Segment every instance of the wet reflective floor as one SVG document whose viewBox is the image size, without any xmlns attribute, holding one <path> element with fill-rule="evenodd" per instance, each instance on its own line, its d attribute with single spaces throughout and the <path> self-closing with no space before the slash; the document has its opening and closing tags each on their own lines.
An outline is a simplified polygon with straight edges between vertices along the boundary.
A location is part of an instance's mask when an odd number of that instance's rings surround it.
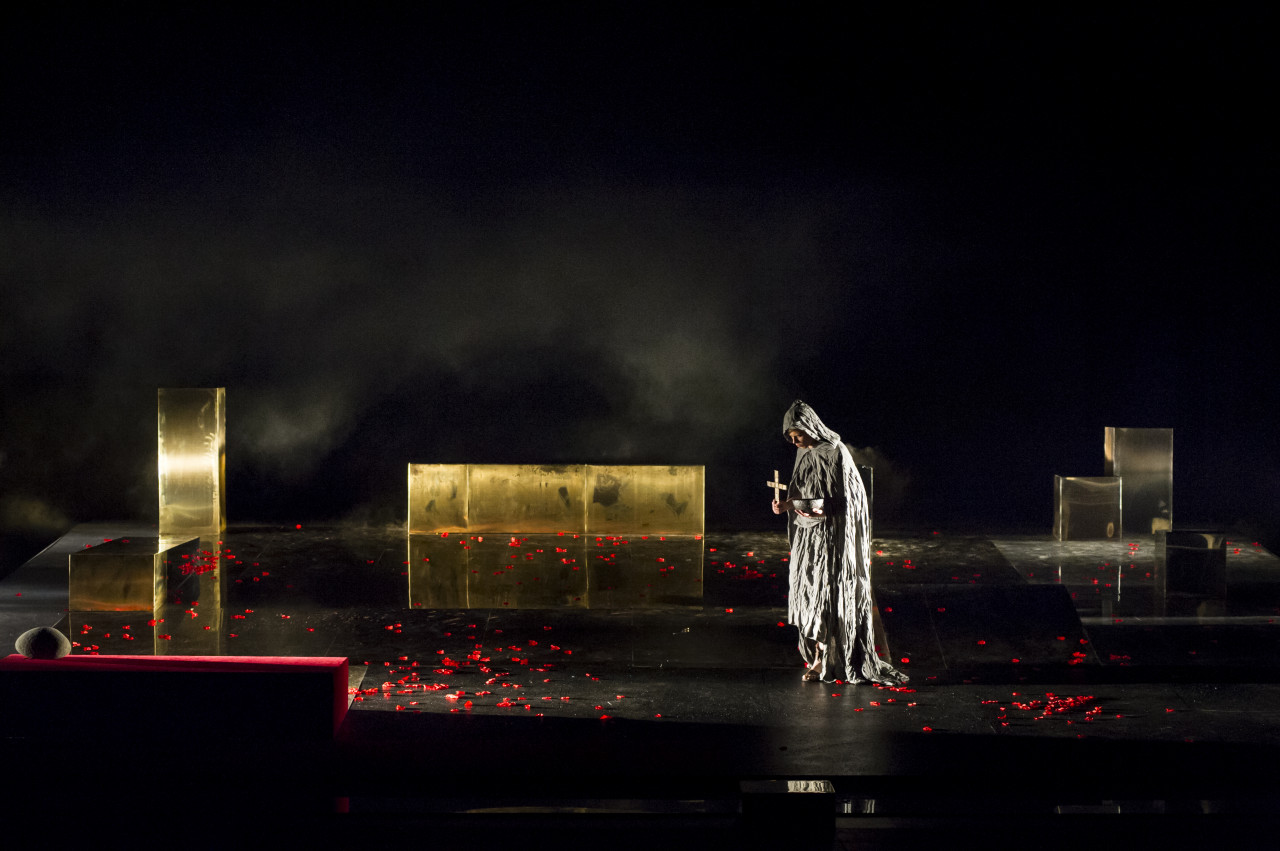
<svg viewBox="0 0 1280 851">
<path fill-rule="evenodd" d="M 350 708 L 335 756 L 352 782 L 341 787 L 353 813 L 396 813 L 408 818 L 476 811 L 582 809 L 694 812 L 702 818 L 739 812 L 738 783 L 752 777 L 829 777 L 845 837 L 868 819 L 955 818 L 984 814 L 1137 813 L 1237 812 L 1253 819 L 1280 800 L 1278 781 L 1264 767 L 1280 747 L 1280 559 L 1248 541 L 1231 541 L 1225 553 L 1225 586 L 1185 592 L 1150 539 L 1064 543 L 1033 536 L 886 535 L 875 542 L 873 572 L 888 656 L 912 678 L 903 689 L 803 683 L 793 629 L 784 624 L 788 547 L 780 533 L 743 533 L 684 538 L 552 535 L 410 536 L 397 529 L 233 527 L 219 540 L 173 550 L 152 572 L 151 606 L 119 579 L 94 589 L 92 608 L 68 611 L 68 557 L 107 543 L 155 536 L 144 528 L 81 526 L 0 582 L 0 638 L 8 644 L 32 626 L 59 625 L 75 644 L 75 654 L 345 656 L 351 661 Z"/>
</svg>

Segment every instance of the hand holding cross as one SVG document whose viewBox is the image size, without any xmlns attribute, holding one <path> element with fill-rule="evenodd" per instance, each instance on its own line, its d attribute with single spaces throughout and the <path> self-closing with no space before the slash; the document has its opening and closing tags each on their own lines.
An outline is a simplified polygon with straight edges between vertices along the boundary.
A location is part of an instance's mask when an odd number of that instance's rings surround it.
<svg viewBox="0 0 1280 851">
<path fill-rule="evenodd" d="M 774 492 L 774 501 L 776 502 L 780 501 L 780 491 L 787 489 L 787 485 L 780 482 L 779 470 L 775 470 L 773 480 L 774 481 L 766 482 L 766 486 L 773 488 Z"/>
</svg>

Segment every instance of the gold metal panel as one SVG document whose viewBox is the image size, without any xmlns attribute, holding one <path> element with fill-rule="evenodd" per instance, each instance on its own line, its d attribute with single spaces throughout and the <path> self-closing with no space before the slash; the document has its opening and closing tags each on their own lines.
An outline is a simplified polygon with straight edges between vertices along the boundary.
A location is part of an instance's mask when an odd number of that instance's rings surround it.
<svg viewBox="0 0 1280 851">
<path fill-rule="evenodd" d="M 68 610 L 73 611 L 152 611 L 164 601 L 165 576 L 171 562 L 196 552 L 199 542 L 197 538 L 147 537 L 114 540 L 68 555 Z"/>
<path fill-rule="evenodd" d="M 468 481 L 468 464 L 408 464 L 408 519 L 407 528 L 410 533 L 463 532 L 468 529 L 468 507 L 470 499 Z"/>
<path fill-rule="evenodd" d="M 1121 477 L 1124 525 L 1127 534 L 1152 535 L 1159 531 L 1172 529 L 1173 451 L 1173 428 L 1128 428 L 1106 427 L 1104 431 L 1104 475 Z"/>
<path fill-rule="evenodd" d="M 582 496 L 585 480 L 584 466 L 492 465 L 472 464 L 468 470 L 469 493 L 468 530 L 475 533 L 506 532 L 534 533 L 579 532 L 583 527 L 584 508 Z"/>
<path fill-rule="evenodd" d="M 700 466 L 466 465 L 408 465 L 408 533 L 509 533 L 538 534 L 564 531 L 589 534 L 701 535 L 704 529 L 704 468 Z"/>
<path fill-rule="evenodd" d="M 1118 477 L 1072 477 L 1054 476 L 1054 538 L 1059 541 L 1097 539 L 1115 539 L 1123 536 L 1122 517 L 1122 480 Z"/>
<path fill-rule="evenodd" d="M 704 501 L 704 468 L 700 466 L 679 466 L 593 465 L 587 467 L 587 529 L 590 534 L 618 534 L 699 535 L 703 533 Z"/>
<path fill-rule="evenodd" d="M 159 530 L 162 535 L 218 535 L 226 528 L 225 475 L 225 388 L 160 388 L 157 399 L 159 512 Z"/>
</svg>

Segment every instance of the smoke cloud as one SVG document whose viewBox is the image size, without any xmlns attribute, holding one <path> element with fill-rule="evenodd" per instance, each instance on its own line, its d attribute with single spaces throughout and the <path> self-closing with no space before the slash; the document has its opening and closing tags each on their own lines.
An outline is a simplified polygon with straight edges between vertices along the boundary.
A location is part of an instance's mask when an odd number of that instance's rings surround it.
<svg viewBox="0 0 1280 851">
<path fill-rule="evenodd" d="M 726 191 L 586 190 L 540 194 L 527 191 L 494 206 L 461 208 L 393 192 L 331 187 L 319 212 L 303 199 L 260 198 L 238 206 L 125 208 L 112 217 L 10 216 L 5 223 L 5 278 L 14 285 L 4 320 L 5 357 L 13 380 L 5 410 L 6 477 L 25 499 L 49 500 L 52 512 L 87 521 L 108 508 L 142 518 L 154 517 L 154 392 L 163 386 L 227 386 L 231 504 L 263 515 L 348 514 L 392 514 L 402 491 L 403 463 L 414 461 L 730 463 L 780 411 L 780 369 L 791 343 L 836 320 L 810 307 L 841 279 L 841 248 L 808 231 L 830 199 L 747 205 Z"/>
</svg>

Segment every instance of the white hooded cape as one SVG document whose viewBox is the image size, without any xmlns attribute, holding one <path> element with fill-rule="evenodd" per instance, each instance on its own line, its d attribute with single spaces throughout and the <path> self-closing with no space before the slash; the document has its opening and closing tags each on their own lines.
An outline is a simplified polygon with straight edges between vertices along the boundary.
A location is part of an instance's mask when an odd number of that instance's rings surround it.
<svg viewBox="0 0 1280 851">
<path fill-rule="evenodd" d="M 814 448 L 799 448 L 787 493 L 789 499 L 825 499 L 824 517 L 801 517 L 793 511 L 788 514 L 788 533 L 791 549 L 788 612 L 789 622 L 799 627 L 801 656 L 812 667 L 817 660 L 823 681 L 871 682 L 897 686 L 908 678 L 876 655 L 873 629 L 868 502 L 865 487 L 848 450 L 837 433 L 826 427 L 809 405 L 797 400 L 784 416 L 783 433 L 797 428 L 819 441 Z M 821 653 L 814 642 L 824 645 Z"/>
</svg>

